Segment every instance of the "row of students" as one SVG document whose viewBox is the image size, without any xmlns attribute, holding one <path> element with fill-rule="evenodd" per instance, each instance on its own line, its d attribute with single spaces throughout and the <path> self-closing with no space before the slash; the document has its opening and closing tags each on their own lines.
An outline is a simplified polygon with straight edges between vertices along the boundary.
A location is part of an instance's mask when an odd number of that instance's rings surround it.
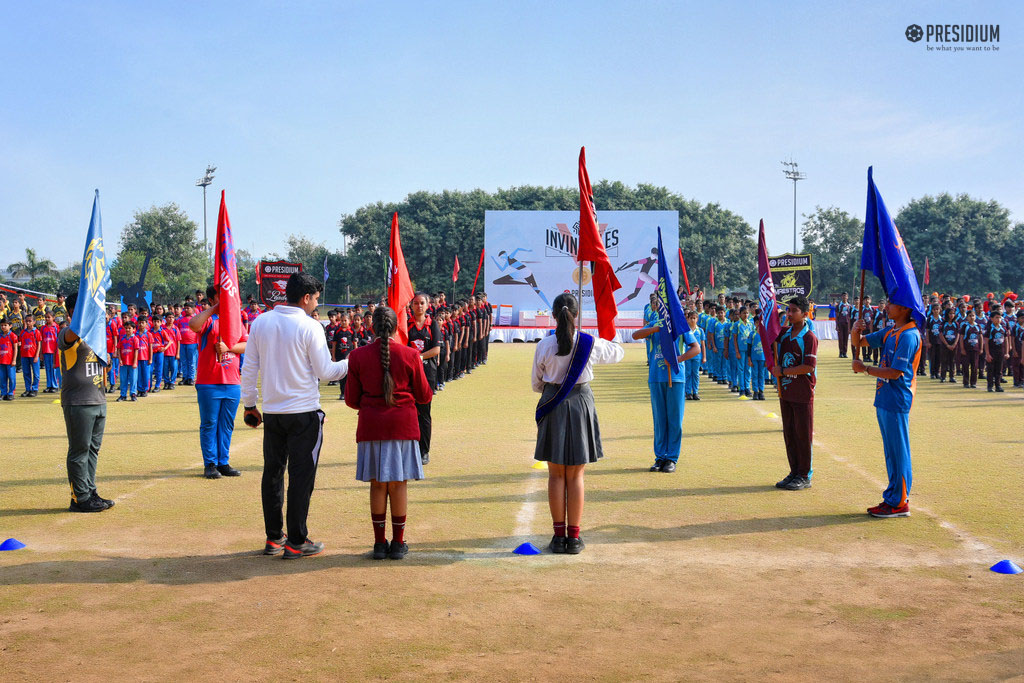
<svg viewBox="0 0 1024 683">
<path fill-rule="evenodd" d="M 1024 310 L 1014 312 L 1011 307 L 992 306 L 988 314 L 983 313 L 980 299 L 974 307 L 964 309 L 947 305 L 943 310 L 938 303 L 933 303 L 926 317 L 925 352 L 930 368 L 930 378 L 953 384 L 957 375 L 961 375 L 963 388 L 977 388 L 978 379 L 987 379 L 988 392 L 1003 392 L 1002 384 L 1010 377 L 1014 387 L 1024 387 Z"/>
<path fill-rule="evenodd" d="M 46 373 L 46 386 L 42 393 L 51 394 L 60 389 L 60 367 L 57 355 L 57 337 L 61 328 L 67 326 L 66 318 L 59 326 L 51 311 L 37 316 L 31 313 L 13 318 L 3 316 L 0 320 L 0 397 L 7 402 L 13 400 L 17 385 L 17 369 L 21 367 L 25 388 L 20 397 L 36 397 L 39 392 L 41 367 Z M 14 330 L 14 322 L 18 323 L 18 331 Z"/>
</svg>

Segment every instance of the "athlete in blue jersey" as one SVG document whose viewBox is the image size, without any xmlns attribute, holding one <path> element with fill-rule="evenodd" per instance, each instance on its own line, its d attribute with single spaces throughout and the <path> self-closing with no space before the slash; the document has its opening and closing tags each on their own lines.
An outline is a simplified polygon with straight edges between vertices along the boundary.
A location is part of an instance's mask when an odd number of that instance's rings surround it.
<svg viewBox="0 0 1024 683">
<path fill-rule="evenodd" d="M 869 367 L 856 358 L 852 363 L 854 373 L 865 373 L 877 378 L 874 404 L 881 433 L 888 476 L 888 485 L 883 494 L 883 502 L 867 510 L 871 516 L 885 518 L 909 516 L 909 497 L 912 481 L 911 457 L 909 439 L 909 415 L 916 387 L 916 368 L 920 360 L 922 348 L 921 334 L 911 316 L 911 309 L 891 302 L 886 303 L 887 316 L 895 323 L 888 329 L 884 328 L 865 336 L 861 334 L 865 327 L 863 320 L 858 320 L 852 331 L 852 343 L 854 347 L 881 348 L 880 365 Z"/>
</svg>

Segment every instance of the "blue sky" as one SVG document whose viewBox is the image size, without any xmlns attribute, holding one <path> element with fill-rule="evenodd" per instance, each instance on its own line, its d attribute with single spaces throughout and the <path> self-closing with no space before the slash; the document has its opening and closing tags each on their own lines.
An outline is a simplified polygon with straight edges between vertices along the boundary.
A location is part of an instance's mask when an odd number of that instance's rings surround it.
<svg viewBox="0 0 1024 683">
<path fill-rule="evenodd" d="M 999 200 L 1024 222 L 1023 3 L 861 2 L 558 2 L 359 2 L 55 3 L 5 3 L 0 12 L 0 235 L 0 267 L 20 258 L 29 246 L 63 266 L 80 258 L 94 189 L 99 187 L 107 242 L 113 242 L 136 209 L 176 201 L 202 226 L 202 194 L 194 184 L 209 162 L 218 166 L 210 200 L 211 242 L 218 192 L 225 188 L 237 246 L 257 252 L 283 251 L 291 232 L 340 248 L 339 217 L 367 203 L 400 200 L 411 191 L 575 184 L 577 150 L 586 144 L 591 178 L 660 184 L 700 202 L 717 201 L 754 224 L 764 217 L 773 253 L 792 248 L 792 184 L 784 179 L 779 161 L 792 157 L 809 176 L 797 189 L 801 213 L 832 204 L 863 217 L 867 165 L 874 164 L 876 181 L 893 212 L 912 198 L 946 191 Z M 903 37 L 911 23 L 995 23 L 1001 26 L 999 52 L 942 54 Z"/>
</svg>

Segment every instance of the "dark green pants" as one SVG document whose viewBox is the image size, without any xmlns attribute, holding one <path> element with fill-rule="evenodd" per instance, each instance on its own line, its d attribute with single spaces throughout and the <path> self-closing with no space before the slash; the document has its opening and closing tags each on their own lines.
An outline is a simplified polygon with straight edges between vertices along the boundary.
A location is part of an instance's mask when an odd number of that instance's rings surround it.
<svg viewBox="0 0 1024 683">
<path fill-rule="evenodd" d="M 68 440 L 67 469 L 73 497 L 76 502 L 82 503 L 88 500 L 95 489 L 95 476 L 99 451 L 101 446 L 105 425 L 107 404 L 99 405 L 84 405 L 64 406 L 63 411 Z"/>
</svg>

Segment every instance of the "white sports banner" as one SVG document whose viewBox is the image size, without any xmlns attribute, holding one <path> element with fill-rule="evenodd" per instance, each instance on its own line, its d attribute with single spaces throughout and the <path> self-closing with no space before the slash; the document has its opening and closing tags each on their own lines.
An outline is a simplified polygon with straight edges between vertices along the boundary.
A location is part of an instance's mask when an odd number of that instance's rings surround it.
<svg viewBox="0 0 1024 683">
<path fill-rule="evenodd" d="M 512 324 L 518 324 L 525 312 L 531 319 L 536 313 L 549 313 L 553 299 L 562 292 L 577 293 L 579 288 L 579 266 L 575 260 L 578 243 L 579 211 L 485 211 L 485 250 L 487 254 L 483 285 L 477 289 L 487 291 L 489 303 L 514 306 Z M 661 227 L 664 247 L 674 281 L 678 282 L 678 213 L 673 211 L 597 211 L 600 231 L 613 268 L 622 287 L 615 293 L 619 311 L 642 311 L 657 283 L 657 228 Z M 583 311 L 595 309 L 589 264 L 583 264 Z"/>
</svg>

